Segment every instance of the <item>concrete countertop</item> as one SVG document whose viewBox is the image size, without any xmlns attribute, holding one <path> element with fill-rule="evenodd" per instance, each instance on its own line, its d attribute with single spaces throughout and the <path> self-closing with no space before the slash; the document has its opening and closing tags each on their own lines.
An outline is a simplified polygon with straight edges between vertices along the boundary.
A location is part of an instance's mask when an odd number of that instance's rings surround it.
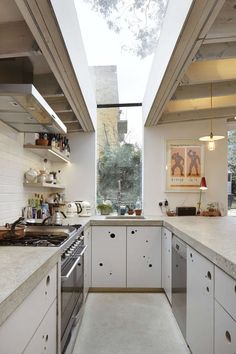
<svg viewBox="0 0 236 354">
<path fill-rule="evenodd" d="M 165 226 L 185 242 L 222 269 L 236 280 L 236 217 L 200 217 L 196 216 L 180 217 L 152 216 L 148 216 L 143 219 L 107 219 L 103 216 L 80 217 L 76 216 L 64 220 L 64 225 L 81 224 L 85 229 L 90 226 L 150 226 Z M 1 269 L 0 280 L 0 326 L 6 319 L 30 293 L 47 273 L 57 262 L 59 258 L 59 249 L 47 247 L 0 247 L 0 265 Z"/>
<path fill-rule="evenodd" d="M 0 247 L 0 267 L 1 271 L 0 276 L 0 326 L 7 318 L 23 301 L 44 277 L 53 266 L 58 262 L 59 256 L 59 249 L 51 247 L 13 247 L 15 246 L 8 247 L 6 246 Z"/>
</svg>

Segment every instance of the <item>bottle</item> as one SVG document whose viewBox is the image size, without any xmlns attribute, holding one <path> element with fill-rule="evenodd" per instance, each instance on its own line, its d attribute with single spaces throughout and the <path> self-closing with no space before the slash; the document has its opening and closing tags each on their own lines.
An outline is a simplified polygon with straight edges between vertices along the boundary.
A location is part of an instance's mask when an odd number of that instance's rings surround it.
<svg viewBox="0 0 236 354">
<path fill-rule="evenodd" d="M 135 205 L 135 209 L 141 209 L 141 201 L 139 195 L 138 197 Z"/>
</svg>

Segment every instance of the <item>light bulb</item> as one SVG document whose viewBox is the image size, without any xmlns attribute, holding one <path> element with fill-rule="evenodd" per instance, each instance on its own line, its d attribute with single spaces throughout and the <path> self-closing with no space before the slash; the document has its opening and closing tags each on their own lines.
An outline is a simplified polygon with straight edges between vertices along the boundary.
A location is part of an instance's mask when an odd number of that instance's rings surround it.
<svg viewBox="0 0 236 354">
<path fill-rule="evenodd" d="M 212 140 L 208 142 L 208 150 L 210 151 L 214 151 L 215 149 L 215 144 L 214 140 Z"/>
</svg>

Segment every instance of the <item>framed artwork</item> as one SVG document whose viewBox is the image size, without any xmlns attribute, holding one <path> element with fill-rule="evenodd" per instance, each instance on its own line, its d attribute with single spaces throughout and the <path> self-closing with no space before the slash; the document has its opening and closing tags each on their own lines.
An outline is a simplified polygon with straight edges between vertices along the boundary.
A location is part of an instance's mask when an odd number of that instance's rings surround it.
<svg viewBox="0 0 236 354">
<path fill-rule="evenodd" d="M 200 141 L 196 140 L 181 140 L 168 140 L 166 143 L 166 192 L 195 191 L 199 191 L 199 189 L 201 178 L 204 174 L 204 145 Z"/>
</svg>

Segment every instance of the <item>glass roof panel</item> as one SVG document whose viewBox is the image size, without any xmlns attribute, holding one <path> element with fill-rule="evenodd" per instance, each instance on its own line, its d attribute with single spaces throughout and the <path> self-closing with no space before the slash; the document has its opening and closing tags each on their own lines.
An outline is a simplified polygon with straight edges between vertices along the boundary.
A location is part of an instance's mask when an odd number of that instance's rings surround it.
<svg viewBox="0 0 236 354">
<path fill-rule="evenodd" d="M 85 49 L 87 56 L 88 63 L 91 68 L 91 74 L 96 90 L 97 104 L 135 103 L 142 102 L 155 50 L 161 29 L 162 22 L 166 11 L 168 0 L 74 0 L 76 5 L 79 20 Z"/>
</svg>

